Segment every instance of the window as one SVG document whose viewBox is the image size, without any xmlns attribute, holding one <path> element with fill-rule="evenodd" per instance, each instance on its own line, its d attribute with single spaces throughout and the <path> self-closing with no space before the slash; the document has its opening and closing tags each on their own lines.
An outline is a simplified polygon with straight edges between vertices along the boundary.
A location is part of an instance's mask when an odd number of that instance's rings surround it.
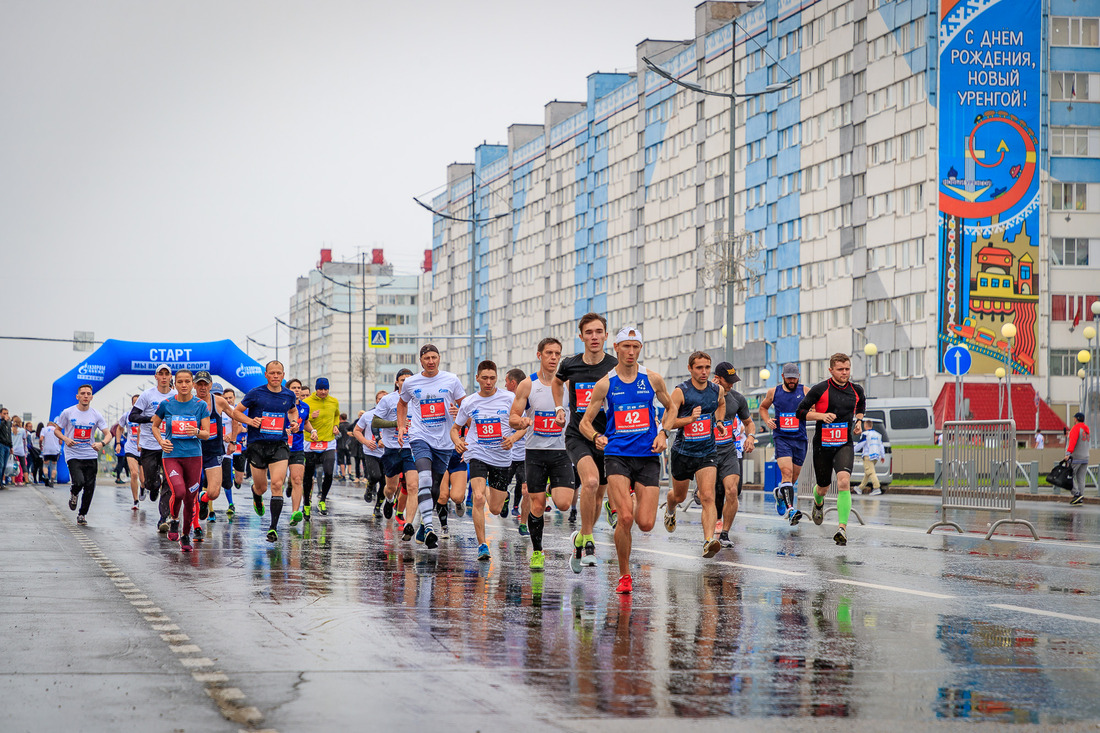
<svg viewBox="0 0 1100 733">
<path fill-rule="evenodd" d="M 1052 186 L 1051 206 L 1052 210 L 1061 211 L 1085 211 L 1087 207 L 1087 186 L 1083 183 L 1062 183 L 1054 182 Z"/>
<path fill-rule="evenodd" d="M 1051 136 L 1050 147 L 1050 153 L 1055 156 L 1076 157 L 1100 157 L 1100 128 L 1078 127 L 1059 127 L 1051 126 L 1050 131 Z"/>
<path fill-rule="evenodd" d="M 1051 17 L 1051 46 L 1074 46 L 1095 47 L 1100 46 L 1100 19 L 1096 18 L 1061 17 Z"/>
<path fill-rule="evenodd" d="M 1076 357 L 1077 352 L 1072 350 L 1064 349 L 1051 349 L 1049 353 L 1050 365 L 1050 374 L 1053 376 L 1076 376 L 1078 368 Z"/>
<path fill-rule="evenodd" d="M 1089 240 L 1081 238 L 1067 238 L 1051 237 L 1053 264 L 1069 266 L 1089 266 Z"/>
<path fill-rule="evenodd" d="M 1051 101 L 1090 101 L 1090 79 L 1092 75 L 1087 73 L 1065 72 L 1051 71 L 1050 97 Z"/>
</svg>

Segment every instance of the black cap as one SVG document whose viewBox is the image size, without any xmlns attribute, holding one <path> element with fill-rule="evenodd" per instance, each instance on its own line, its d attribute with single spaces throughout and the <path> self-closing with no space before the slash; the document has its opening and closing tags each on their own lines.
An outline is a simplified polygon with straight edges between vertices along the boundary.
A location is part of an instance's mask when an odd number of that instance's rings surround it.
<svg viewBox="0 0 1100 733">
<path fill-rule="evenodd" d="M 739 376 L 737 375 L 736 370 L 731 363 L 724 361 L 718 364 L 714 370 L 714 374 L 720 378 L 732 384 L 735 384 L 741 381 Z"/>
<path fill-rule="evenodd" d="M 210 372 L 206 370 L 200 370 L 195 372 L 194 376 L 193 381 L 197 383 L 200 382 L 212 383 L 212 378 Z"/>
<path fill-rule="evenodd" d="M 1085 416 L 1083 412 L 1079 412 L 1075 413 L 1074 418 L 1080 422 L 1082 422 L 1085 420 Z"/>
</svg>

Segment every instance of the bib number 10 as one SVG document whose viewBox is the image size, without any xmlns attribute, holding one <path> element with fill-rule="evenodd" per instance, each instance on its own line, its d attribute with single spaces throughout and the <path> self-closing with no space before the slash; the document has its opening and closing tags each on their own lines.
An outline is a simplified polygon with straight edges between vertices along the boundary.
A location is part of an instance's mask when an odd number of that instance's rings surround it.
<svg viewBox="0 0 1100 733">
<path fill-rule="evenodd" d="M 824 425 L 821 429 L 821 444 L 826 447 L 835 447 L 845 445 L 848 441 L 848 427 L 847 423 L 833 423 Z"/>
</svg>

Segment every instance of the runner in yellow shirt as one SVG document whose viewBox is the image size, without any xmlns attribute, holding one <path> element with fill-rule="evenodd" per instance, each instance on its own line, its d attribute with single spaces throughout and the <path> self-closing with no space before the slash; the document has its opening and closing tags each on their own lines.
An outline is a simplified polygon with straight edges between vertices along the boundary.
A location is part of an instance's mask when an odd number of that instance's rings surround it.
<svg viewBox="0 0 1100 733">
<path fill-rule="evenodd" d="M 303 489 L 305 516 L 309 517 L 314 476 L 317 466 L 323 466 L 323 476 L 318 510 L 321 515 L 327 515 L 327 498 L 332 484 L 335 466 L 340 408 L 338 400 L 329 394 L 329 378 L 321 377 L 316 380 L 315 389 L 304 401 L 310 410 L 310 421 L 314 429 L 305 445 L 305 472 Z"/>
</svg>

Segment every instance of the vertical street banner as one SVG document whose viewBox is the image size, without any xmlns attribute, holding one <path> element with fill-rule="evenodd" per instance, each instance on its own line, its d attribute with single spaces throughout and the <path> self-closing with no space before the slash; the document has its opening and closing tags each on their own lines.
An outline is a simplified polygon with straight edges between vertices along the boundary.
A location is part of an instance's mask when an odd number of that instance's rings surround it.
<svg viewBox="0 0 1100 733">
<path fill-rule="evenodd" d="M 1014 373 L 1035 375 L 1040 215 L 1039 135 L 1041 130 L 1042 40 L 1041 0 L 940 0 L 938 125 L 939 279 L 939 364 L 947 348 L 965 342 L 974 357 L 972 372 L 987 373 L 1010 363 Z M 1006 322 L 1016 325 L 1016 338 L 1010 341 L 1001 337 L 1001 328 Z"/>
</svg>

